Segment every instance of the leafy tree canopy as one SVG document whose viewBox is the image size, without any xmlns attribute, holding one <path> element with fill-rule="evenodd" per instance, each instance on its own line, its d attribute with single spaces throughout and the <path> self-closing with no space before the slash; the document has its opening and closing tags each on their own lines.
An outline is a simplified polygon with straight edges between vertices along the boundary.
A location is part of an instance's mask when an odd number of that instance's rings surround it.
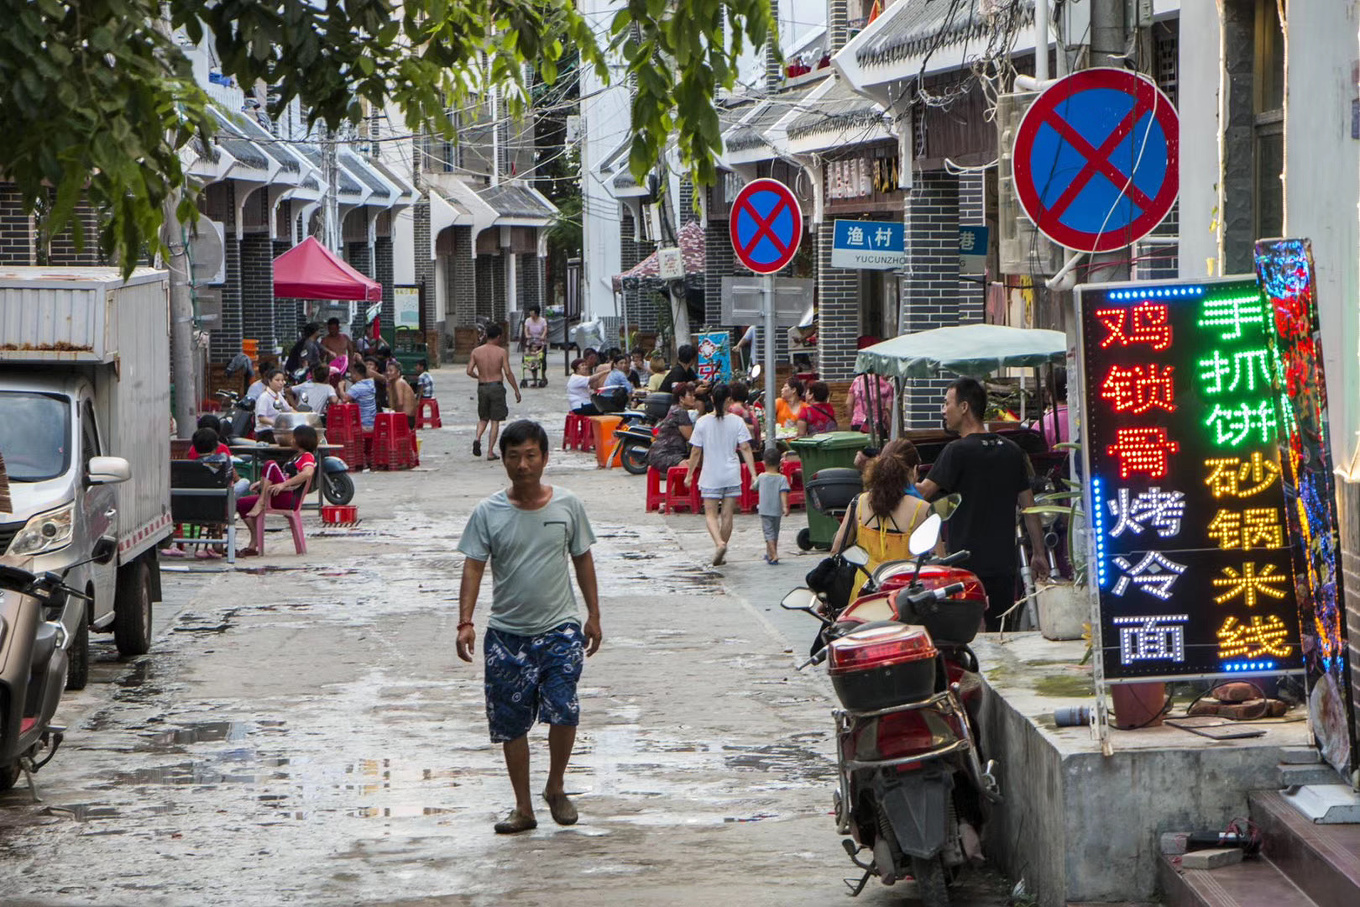
<svg viewBox="0 0 1360 907">
<path fill-rule="evenodd" d="M 641 182 L 675 132 L 683 158 L 701 184 L 712 183 L 721 130 L 713 101 L 718 88 L 731 86 L 745 41 L 759 47 L 773 31 L 769 0 L 631 0 L 617 10 L 604 48 L 572 0 L 147 0 L 0 0 L 0 162 L 0 177 L 18 185 L 30 212 L 55 189 L 47 227 L 54 234 L 68 224 L 81 196 L 106 213 L 99 239 L 105 252 L 130 271 L 147 244 L 159 242 L 163 205 L 184 182 L 179 149 L 216 129 L 208 98 L 194 80 L 178 36 L 210 41 L 225 73 L 247 87 L 263 82 L 275 92 L 271 114 L 297 97 L 313 122 L 332 127 L 360 120 L 364 102 L 398 105 L 412 131 L 453 132 L 445 110 L 469 105 L 490 84 L 504 88 L 514 114 L 527 100 L 526 63 L 551 83 L 569 43 L 586 65 L 608 79 L 607 53 L 611 48 L 623 57 L 623 72 L 635 85 L 630 169 Z M 192 218 L 193 200 L 185 195 L 178 214 Z"/>
</svg>

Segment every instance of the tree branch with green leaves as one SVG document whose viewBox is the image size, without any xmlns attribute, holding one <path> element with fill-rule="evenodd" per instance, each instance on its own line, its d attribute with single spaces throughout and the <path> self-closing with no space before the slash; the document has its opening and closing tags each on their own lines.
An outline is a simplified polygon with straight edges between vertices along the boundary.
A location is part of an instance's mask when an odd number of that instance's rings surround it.
<svg viewBox="0 0 1360 907">
<path fill-rule="evenodd" d="M 263 83 L 271 89 L 271 114 L 297 98 L 310 124 L 332 129 L 361 120 L 365 103 L 398 106 L 410 130 L 456 138 L 448 110 L 474 104 L 493 85 L 501 91 L 511 116 L 522 115 L 530 98 L 526 65 L 552 84 L 568 46 L 606 82 L 610 53 L 618 53 L 633 84 L 631 170 L 640 183 L 675 137 L 683 160 L 701 186 L 713 183 L 721 137 L 715 102 L 719 90 L 735 84 L 737 55 L 748 45 L 760 47 L 774 32 L 769 0 L 633 0 L 616 13 L 605 47 L 571 0 L 372 0 L 80 0 L 0 0 L 0 135 L 0 178 L 15 183 L 29 213 L 52 195 L 47 227 L 52 234 L 72 226 L 77 243 L 87 242 L 73 213 L 82 198 L 104 214 L 98 239 L 103 253 L 129 272 L 148 247 L 161 247 L 162 205 L 178 187 L 187 189 L 178 211 L 181 221 L 194 218 L 193 186 L 187 186 L 180 153 L 194 138 L 207 143 L 218 127 L 207 95 L 195 81 L 180 38 L 210 45 L 225 75 L 250 88 Z"/>
</svg>

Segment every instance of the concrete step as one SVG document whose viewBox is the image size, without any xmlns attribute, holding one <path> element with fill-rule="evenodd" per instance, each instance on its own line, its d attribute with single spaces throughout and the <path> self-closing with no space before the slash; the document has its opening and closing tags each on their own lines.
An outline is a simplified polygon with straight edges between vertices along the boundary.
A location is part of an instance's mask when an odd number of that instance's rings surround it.
<svg viewBox="0 0 1360 907">
<path fill-rule="evenodd" d="M 1267 859 L 1257 858 L 1215 870 L 1181 870 L 1176 857 L 1163 855 L 1158 866 L 1160 887 L 1168 907 L 1320 907 Z"/>
<path fill-rule="evenodd" d="M 1321 907 L 1354 907 L 1360 903 L 1360 824 L 1334 825 L 1316 824 L 1302 815 L 1279 792 L 1259 792 L 1249 796 L 1251 815 L 1261 832 L 1264 844 L 1263 854 Z"/>
<path fill-rule="evenodd" d="M 1342 779 L 1331 766 L 1323 763 L 1304 764 L 1282 763 L 1278 765 L 1281 788 L 1301 787 L 1306 785 L 1327 784 L 1337 783 Z"/>
<path fill-rule="evenodd" d="M 1317 764 L 1322 762 L 1319 750 L 1313 747 L 1283 747 L 1280 752 L 1280 763 L 1285 764 Z"/>
</svg>

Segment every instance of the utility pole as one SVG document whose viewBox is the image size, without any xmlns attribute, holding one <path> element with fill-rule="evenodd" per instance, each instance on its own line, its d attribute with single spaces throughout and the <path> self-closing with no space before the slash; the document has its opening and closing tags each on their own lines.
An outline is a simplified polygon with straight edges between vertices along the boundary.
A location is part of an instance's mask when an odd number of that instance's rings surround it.
<svg viewBox="0 0 1360 907">
<path fill-rule="evenodd" d="M 173 410 L 177 436 L 188 439 L 196 429 L 195 413 L 200 395 L 195 375 L 193 332 L 194 310 L 191 286 L 191 270 L 184 229 L 179 219 L 178 210 L 183 191 L 176 186 L 167 196 L 162 207 L 162 239 L 169 252 L 166 262 L 169 277 L 171 380 L 175 390 Z M 172 34 L 172 27 L 167 17 L 156 19 L 156 26 L 168 39 Z"/>
<path fill-rule="evenodd" d="M 1125 68 L 1128 43 L 1128 35 L 1126 29 L 1128 0 L 1091 0 L 1090 17 L 1091 29 L 1090 66 Z M 1092 282 L 1110 282 L 1128 280 L 1131 275 L 1131 249 L 1125 248 L 1102 254 L 1092 254 L 1087 279 Z"/>
</svg>

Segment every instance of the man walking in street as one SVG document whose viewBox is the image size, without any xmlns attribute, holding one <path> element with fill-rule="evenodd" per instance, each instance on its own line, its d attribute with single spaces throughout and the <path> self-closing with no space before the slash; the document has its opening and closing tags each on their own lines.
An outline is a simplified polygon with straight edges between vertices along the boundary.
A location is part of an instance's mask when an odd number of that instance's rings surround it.
<svg viewBox="0 0 1360 907">
<path fill-rule="evenodd" d="M 523 399 L 511 367 L 508 355 L 501 341 L 501 327 L 493 323 L 486 327 L 486 341 L 472 350 L 466 374 L 478 378 L 478 428 L 472 448 L 474 456 L 481 457 L 481 442 L 483 434 L 490 424 L 487 457 L 488 461 L 499 459 L 495 452 L 500 423 L 508 417 L 505 388 L 502 378 L 508 381 L 515 394 L 517 405 Z"/>
<path fill-rule="evenodd" d="M 548 434 L 538 423 L 523 419 L 508 426 L 500 440 L 500 450 L 511 486 L 481 501 L 472 513 L 458 545 L 465 558 L 460 586 L 457 654 L 464 662 L 472 661 L 476 636 L 472 619 L 487 561 L 492 564 L 493 596 L 484 649 L 486 706 L 492 743 L 501 743 L 517 805 L 494 829 L 498 834 L 516 834 L 537 827 L 530 787 L 530 752 L 527 735 L 538 719 L 549 724 L 549 774 L 542 794 L 556 823 L 569 826 L 577 822 L 577 811 L 564 791 L 564 774 L 573 749 L 579 717 L 578 684 L 585 657 L 598 651 L 602 638 L 595 570 L 590 549 L 595 540 L 583 504 L 571 491 L 541 483 L 549 452 Z M 588 613 L 583 627 L 571 587 L 568 558 L 574 569 Z"/>
<path fill-rule="evenodd" d="M 1002 614 L 1010 609 L 1017 599 L 1016 507 L 1027 508 L 1035 504 L 1030 481 L 1032 469 L 1027 456 L 1014 442 L 987 431 L 983 421 L 986 408 L 986 390 L 976 379 L 964 377 L 951 382 L 941 408 L 946 428 L 960 436 L 944 448 L 917 489 L 926 500 L 958 491 L 961 502 L 945 528 L 948 552 L 970 551 L 967 567 L 980 578 L 988 597 L 987 630 L 1000 630 Z M 1048 578 L 1048 566 L 1041 525 L 1036 515 L 1025 515 L 1036 581 Z"/>
</svg>

